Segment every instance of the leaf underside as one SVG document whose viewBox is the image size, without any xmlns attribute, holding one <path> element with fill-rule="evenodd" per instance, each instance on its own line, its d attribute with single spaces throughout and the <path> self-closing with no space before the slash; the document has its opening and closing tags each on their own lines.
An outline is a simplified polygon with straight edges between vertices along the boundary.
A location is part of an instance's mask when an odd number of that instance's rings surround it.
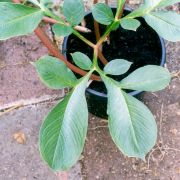
<svg viewBox="0 0 180 180">
<path fill-rule="evenodd" d="M 82 0 L 65 0 L 63 6 L 63 13 L 65 16 L 68 22 L 72 24 L 72 25 L 76 25 L 80 23 L 84 17 L 85 13 L 85 8 Z"/>
<path fill-rule="evenodd" d="M 73 29 L 69 26 L 61 24 L 56 24 L 52 26 L 52 29 L 56 36 L 69 36 L 71 33 L 72 35 Z"/>
<path fill-rule="evenodd" d="M 87 104 L 85 96 L 85 91 L 89 77 L 89 75 L 84 77 L 78 85 L 51 111 L 45 120 L 40 130 L 40 140 L 39 144 L 42 157 L 50 167 L 52 169 L 55 171 L 65 171 L 72 167 L 76 162 L 79 158 L 82 152 L 85 141 L 87 131 L 88 121 L 88 115 Z"/>
<path fill-rule="evenodd" d="M 88 56 L 80 52 L 76 52 L 72 54 L 73 61 L 74 61 L 76 65 L 80 67 L 82 69 L 86 70 L 90 70 L 92 65 L 92 61 L 90 60 Z"/>
<path fill-rule="evenodd" d="M 33 63 L 41 80 L 47 87 L 55 89 L 61 89 L 67 87 L 74 87 L 77 81 L 76 77 L 75 76 L 71 70 L 66 66 L 64 62 L 59 60 L 59 59 L 49 56 L 44 56 L 37 61 Z"/>
<path fill-rule="evenodd" d="M 165 39 L 171 41 L 176 42 L 180 40 L 180 15 L 175 12 L 152 12 L 144 16 L 145 19 L 148 24 L 161 36 Z"/>
<path fill-rule="evenodd" d="M 108 106 L 109 124 L 109 128 L 111 136 L 113 140 L 119 149 L 126 155 L 130 157 L 136 157 L 140 158 L 144 160 L 146 155 L 155 144 L 157 136 L 157 129 L 156 124 L 154 118 L 152 114 L 146 106 L 141 102 L 135 98 L 127 94 L 120 89 L 111 79 L 106 77 L 102 77 L 108 91 Z"/>
<path fill-rule="evenodd" d="M 104 72 L 107 74 L 116 75 L 120 75 L 126 73 L 129 69 L 132 64 L 132 63 L 126 60 L 122 59 L 117 59 L 110 61 L 104 68 Z"/>
<path fill-rule="evenodd" d="M 110 7 L 103 3 L 97 3 L 99 4 L 95 4 L 92 9 L 92 13 L 95 20 L 100 23 L 106 25 L 108 25 L 112 23 L 114 19 L 114 16 L 112 11 Z"/>
<path fill-rule="evenodd" d="M 162 67 L 154 65 L 148 65 L 138 69 L 133 72 L 128 76 L 121 81 L 120 82 L 120 87 L 124 89 L 138 90 L 143 91 L 152 91 L 152 92 L 161 90 L 165 88 L 169 83 L 171 79 L 171 75 L 168 70 Z"/>
</svg>

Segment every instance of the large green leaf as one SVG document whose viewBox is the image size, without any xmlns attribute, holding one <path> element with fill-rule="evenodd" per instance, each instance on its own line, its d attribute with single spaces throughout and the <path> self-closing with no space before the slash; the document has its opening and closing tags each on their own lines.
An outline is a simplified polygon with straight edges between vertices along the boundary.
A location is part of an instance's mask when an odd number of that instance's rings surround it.
<svg viewBox="0 0 180 180">
<path fill-rule="evenodd" d="M 114 20 L 114 16 L 112 11 L 110 7 L 103 3 L 98 3 L 94 5 L 92 9 L 92 13 L 95 20 L 100 23 L 106 25 L 107 25 L 111 24 Z"/>
<path fill-rule="evenodd" d="M 180 0 L 146 0 L 144 1 L 147 6 L 152 7 L 160 7 L 172 5 L 176 3 L 180 2 Z"/>
<path fill-rule="evenodd" d="M 90 70 L 92 65 L 92 61 L 90 60 L 88 56 L 80 52 L 76 52 L 72 54 L 73 61 L 74 61 L 76 65 L 85 70 Z"/>
<path fill-rule="evenodd" d="M 169 84 L 171 77 L 171 76 L 168 70 L 162 67 L 154 65 L 147 65 L 136 70 L 120 82 L 120 84 L 121 88 L 126 89 L 140 90 L 147 91 L 152 91 L 152 92 L 164 89 Z"/>
<path fill-rule="evenodd" d="M 180 2 L 180 0 L 146 0 L 143 2 L 145 3 L 140 6 L 140 7 L 133 11 L 125 17 L 123 18 L 133 18 L 143 16 L 150 13 L 151 12 L 155 10 L 160 7 L 167 6 L 174 4 L 178 2 Z"/>
<path fill-rule="evenodd" d="M 120 75 L 126 73 L 129 69 L 132 64 L 132 63 L 126 60 L 122 59 L 117 59 L 110 61 L 104 68 L 104 72 L 107 74 L 116 75 Z"/>
<path fill-rule="evenodd" d="M 88 114 L 87 105 L 85 97 L 85 91 L 90 74 L 89 74 L 83 78 L 72 91 L 72 92 L 67 95 L 49 114 L 45 120 L 40 130 L 40 150 L 42 157 L 47 163 L 54 171 L 65 171 L 72 167 L 76 162 L 79 158 L 82 152 L 85 141 L 87 131 L 88 121 Z"/>
<path fill-rule="evenodd" d="M 84 17 L 85 13 L 85 10 L 84 5 L 82 0 L 65 0 L 64 2 L 63 9 L 63 13 L 65 16 L 68 22 L 69 22 L 73 25 L 76 25 L 80 23 Z"/>
<path fill-rule="evenodd" d="M 72 87 L 76 85 L 77 81 L 76 77 L 75 76 L 71 70 L 66 66 L 64 62 L 59 60 L 56 58 L 49 56 L 44 56 L 34 63 L 32 64 L 35 66 L 39 76 L 43 83 L 50 88 L 57 89 L 59 89 L 67 87 Z"/>
<path fill-rule="evenodd" d="M 125 29 L 130 30 L 136 31 L 137 29 L 141 24 L 138 20 L 134 19 L 122 19 L 120 22 L 121 27 Z"/>
<path fill-rule="evenodd" d="M 7 3 L 5 2 L 0 2 L 0 40 L 4 40 L 15 36 L 25 35 L 34 31 L 34 30 L 38 25 L 40 22 L 42 18 L 43 12 L 39 9 L 33 8 L 18 4 Z"/>
<path fill-rule="evenodd" d="M 124 154 L 130 157 L 135 157 L 140 158 L 144 160 L 147 153 L 152 149 L 156 142 L 157 134 L 157 129 L 156 124 L 154 118 L 152 114 L 146 106 L 141 102 L 135 98 L 127 94 L 121 90 L 117 83 L 116 83 L 111 79 L 104 76 L 102 78 L 105 83 L 106 87 L 108 91 L 108 110 L 107 110 L 109 117 L 109 129 L 113 140 L 117 146 L 122 152 Z"/>
<path fill-rule="evenodd" d="M 147 13 L 144 17 L 147 23 L 161 36 L 165 39 L 171 41 L 175 42 L 180 40 L 180 15 L 175 12 L 171 12 L 173 11 L 169 12 L 152 12 L 148 14 Z"/>
<path fill-rule="evenodd" d="M 52 29 L 55 34 L 55 35 L 60 36 L 66 36 L 70 35 L 73 31 L 73 29 L 69 26 L 62 24 L 56 24 L 52 26 Z"/>
<path fill-rule="evenodd" d="M 12 0 L 1 0 L 0 2 L 12 2 Z"/>
</svg>

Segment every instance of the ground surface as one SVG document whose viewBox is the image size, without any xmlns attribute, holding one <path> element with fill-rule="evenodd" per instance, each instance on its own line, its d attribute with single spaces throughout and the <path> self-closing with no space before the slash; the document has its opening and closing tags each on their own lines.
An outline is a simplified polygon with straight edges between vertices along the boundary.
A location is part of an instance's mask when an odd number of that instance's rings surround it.
<svg viewBox="0 0 180 180">
<path fill-rule="evenodd" d="M 64 91 L 53 91 L 48 89 L 40 83 L 36 74 L 30 62 L 47 53 L 47 51 L 37 39 L 34 35 L 26 37 L 14 38 L 4 42 L 0 42 L 0 149 L 1 153 L 0 160 L 0 180 L 32 180 L 36 179 L 41 180 L 54 180 L 59 179 L 46 166 L 40 158 L 38 150 L 38 131 L 43 118 L 50 108 L 52 108 L 56 100 L 64 96 Z M 159 136 L 157 144 L 147 157 L 145 163 L 136 159 L 124 157 L 117 149 L 111 139 L 107 127 L 107 122 L 92 115 L 90 115 L 89 121 L 89 126 L 87 139 L 82 158 L 76 166 L 69 173 L 70 179 L 77 180 L 92 180 L 96 179 L 105 180 L 178 180 L 180 179 L 180 76 L 173 78 L 169 87 L 162 91 L 157 93 L 145 93 L 143 100 L 155 115 L 159 129 Z M 167 66 L 171 73 L 176 73 L 180 71 L 180 43 L 166 43 L 167 51 Z"/>
</svg>

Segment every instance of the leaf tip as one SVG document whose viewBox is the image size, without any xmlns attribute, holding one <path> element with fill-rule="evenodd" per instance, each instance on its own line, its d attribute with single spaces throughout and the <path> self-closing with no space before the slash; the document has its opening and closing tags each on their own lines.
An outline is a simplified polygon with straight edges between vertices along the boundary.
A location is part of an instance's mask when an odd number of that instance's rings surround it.
<svg viewBox="0 0 180 180">
<path fill-rule="evenodd" d="M 35 67 L 36 66 L 35 62 L 32 61 L 29 63 Z"/>
<path fill-rule="evenodd" d="M 146 154 L 141 154 L 137 157 L 139 158 L 145 162 L 146 162 L 145 155 Z"/>
</svg>

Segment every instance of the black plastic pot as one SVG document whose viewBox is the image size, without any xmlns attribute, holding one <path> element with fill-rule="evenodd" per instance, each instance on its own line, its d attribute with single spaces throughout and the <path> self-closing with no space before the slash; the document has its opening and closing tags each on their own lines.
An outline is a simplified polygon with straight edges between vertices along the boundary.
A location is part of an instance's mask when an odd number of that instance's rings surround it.
<svg viewBox="0 0 180 180">
<path fill-rule="evenodd" d="M 106 42 L 103 46 L 103 53 L 105 57 L 109 61 L 119 58 L 128 60 L 134 63 L 133 64 L 129 71 L 123 75 L 119 76 L 110 76 L 119 81 L 138 68 L 150 64 L 164 66 L 166 59 L 166 51 L 164 41 L 152 28 L 147 25 L 143 18 L 136 18 L 141 22 L 141 26 L 137 30 L 136 32 L 132 31 L 128 31 L 120 27 L 118 30 L 111 32 L 110 37 L 111 42 L 109 46 Z M 86 94 L 88 104 L 89 112 L 99 117 L 103 118 L 107 118 L 107 92 L 105 87 L 102 82 L 97 82 L 93 81 L 87 89 Z M 87 45 L 72 34 L 64 39 L 63 45 L 62 49 L 64 54 L 67 58 L 69 60 L 73 63 L 70 53 L 79 51 L 86 54 L 92 59 L 93 52 L 92 48 Z M 87 34 L 83 34 L 86 38 L 95 43 L 95 39 L 93 21 L 92 14 L 88 13 L 85 17 L 87 25 L 86 24 L 87 28 L 91 29 L 93 33 Z M 139 99 L 142 95 L 143 91 L 125 91 L 133 96 Z M 123 16 L 131 12 L 131 9 L 125 8 Z M 106 27 L 100 24 L 100 31 L 102 35 Z M 112 8 L 113 12 L 115 13 L 116 8 Z M 78 74 L 77 77 L 81 77 Z M 99 65 L 102 66 L 101 62 Z"/>
</svg>

